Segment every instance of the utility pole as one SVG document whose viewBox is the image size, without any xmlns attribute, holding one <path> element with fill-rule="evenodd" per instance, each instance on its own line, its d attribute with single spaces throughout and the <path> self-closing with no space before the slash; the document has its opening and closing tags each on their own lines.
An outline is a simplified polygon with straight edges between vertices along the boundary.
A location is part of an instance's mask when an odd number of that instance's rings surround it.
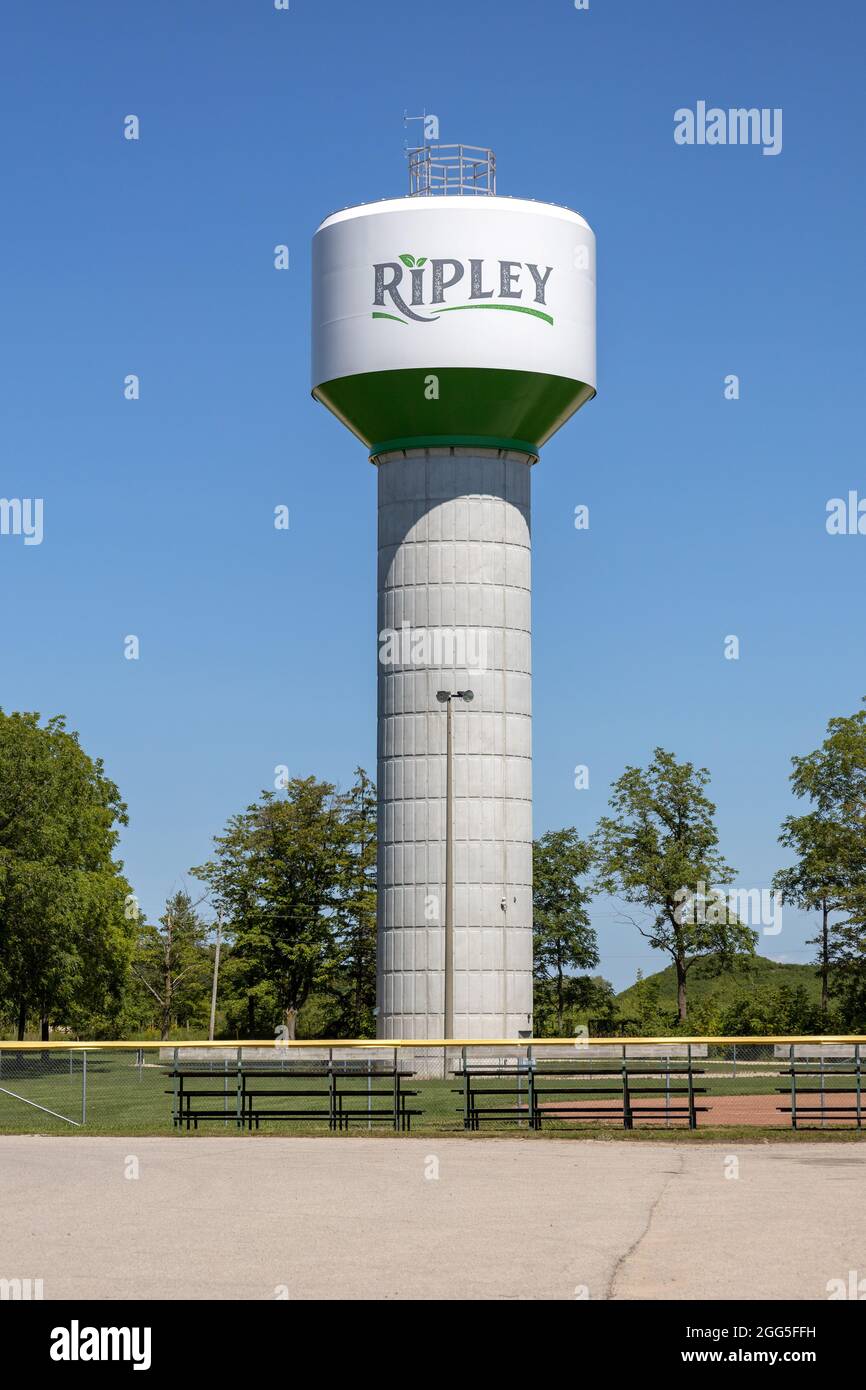
<svg viewBox="0 0 866 1390">
<path fill-rule="evenodd" d="M 218 911 L 212 991 L 209 1028 L 209 1040 L 214 1041 L 216 1002 L 217 998 L 218 978 L 220 957 L 222 922 L 223 914 L 222 907 Z"/>
</svg>

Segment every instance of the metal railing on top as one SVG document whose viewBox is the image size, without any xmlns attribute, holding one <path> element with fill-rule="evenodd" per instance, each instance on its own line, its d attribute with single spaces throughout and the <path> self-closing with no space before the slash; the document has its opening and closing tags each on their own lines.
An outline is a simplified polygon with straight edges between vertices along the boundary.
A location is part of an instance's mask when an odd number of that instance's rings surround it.
<svg viewBox="0 0 866 1390">
<path fill-rule="evenodd" d="M 408 150 L 410 196 L 455 195 L 473 195 L 494 196 L 496 192 L 496 160 L 492 149 L 461 144 L 446 145 L 432 144 Z"/>
</svg>

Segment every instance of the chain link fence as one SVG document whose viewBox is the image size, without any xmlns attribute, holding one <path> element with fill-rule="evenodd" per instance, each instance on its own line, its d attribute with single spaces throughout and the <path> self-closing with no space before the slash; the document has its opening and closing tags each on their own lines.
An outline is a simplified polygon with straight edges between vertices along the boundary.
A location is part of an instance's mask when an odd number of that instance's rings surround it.
<svg viewBox="0 0 866 1390">
<path fill-rule="evenodd" d="M 384 1132 L 549 1131 L 562 1135 L 622 1129 L 861 1129 L 861 1054 L 866 1038 L 812 1039 L 578 1040 L 436 1043 L 55 1044 L 0 1044 L 0 1133 L 189 1133 L 380 1131 Z"/>
</svg>

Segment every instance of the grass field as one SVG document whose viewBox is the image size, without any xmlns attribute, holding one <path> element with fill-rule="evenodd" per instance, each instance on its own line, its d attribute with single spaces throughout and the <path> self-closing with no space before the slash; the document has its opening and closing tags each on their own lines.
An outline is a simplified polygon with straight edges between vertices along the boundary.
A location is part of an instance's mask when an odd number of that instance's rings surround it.
<svg viewBox="0 0 866 1390">
<path fill-rule="evenodd" d="M 92 1051 L 87 1053 L 86 1122 L 82 1128 L 82 1054 L 0 1054 L 0 1133 L 120 1135 L 172 1135 L 172 1084 L 167 1067 L 156 1060 L 156 1054 L 116 1053 Z M 786 1085 L 782 1063 L 766 1060 L 739 1064 L 735 1075 L 729 1062 L 703 1061 L 704 1075 L 694 1079 L 706 1092 L 697 1098 L 700 1105 L 714 1098 L 740 1098 L 732 1112 L 735 1122 L 720 1126 L 701 1116 L 698 1130 L 690 1133 L 680 1121 L 644 1120 L 628 1133 L 618 1123 L 546 1119 L 543 1131 L 530 1137 L 542 1140 L 545 1135 L 633 1139 L 673 1138 L 695 1142 L 738 1137 L 784 1139 L 809 1137 L 857 1140 L 865 1131 L 810 1119 L 806 1130 L 791 1131 L 785 1119 L 769 1113 L 789 1099 L 777 1090 Z M 461 1093 L 458 1079 L 413 1079 L 406 1084 L 419 1093 L 408 1103 L 424 1113 L 413 1119 L 412 1134 L 463 1134 Z M 237 1136 L 235 1078 L 223 1075 L 217 1064 L 208 1080 L 194 1083 L 214 1091 L 214 1108 L 224 1107 L 227 1119 L 202 1122 L 198 1134 Z M 323 1120 L 263 1122 L 258 1134 L 329 1134 L 327 1119 Z M 391 1084 L 383 1077 L 357 1075 L 346 1079 L 341 1086 L 357 1095 L 357 1108 L 364 1108 L 368 1087 L 385 1088 Z M 480 1133 L 529 1135 L 524 1121 L 486 1121 Z M 354 1121 L 350 1133 L 394 1135 L 389 1122 L 377 1118 Z M 272 1071 L 256 1077 L 256 1086 L 266 1090 L 286 1085 L 285 1075 Z M 490 1079 L 484 1084 L 503 1091 L 503 1106 L 517 1105 L 510 1083 Z M 324 1108 L 325 1100 L 309 1097 L 293 1101 L 294 1106 L 312 1110 Z M 854 1094 L 854 1078 L 838 1076 L 827 1083 Z M 635 1080 L 632 1087 L 633 1100 L 639 1100 L 641 1081 Z M 370 1097 L 371 1107 L 385 1103 L 380 1098 Z M 616 1077 L 604 1076 L 604 1084 L 616 1083 Z M 672 1077 L 672 1085 L 682 1085 L 682 1078 Z M 663 1104 L 664 1095 L 652 1100 Z"/>
</svg>

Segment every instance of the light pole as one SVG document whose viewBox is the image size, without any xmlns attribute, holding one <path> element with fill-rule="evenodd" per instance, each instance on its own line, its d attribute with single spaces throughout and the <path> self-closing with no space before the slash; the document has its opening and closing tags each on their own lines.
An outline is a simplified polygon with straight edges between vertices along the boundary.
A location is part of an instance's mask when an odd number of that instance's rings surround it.
<svg viewBox="0 0 866 1390">
<path fill-rule="evenodd" d="M 461 699 L 468 703 L 475 697 L 472 689 L 453 692 L 441 690 L 437 692 L 437 700 L 446 705 L 447 724 L 446 745 L 446 867 L 444 978 L 444 1004 L 443 1037 L 452 1040 L 454 1033 L 453 969 L 453 933 L 454 929 L 453 910 L 453 764 L 452 703 L 453 699 Z"/>
</svg>

